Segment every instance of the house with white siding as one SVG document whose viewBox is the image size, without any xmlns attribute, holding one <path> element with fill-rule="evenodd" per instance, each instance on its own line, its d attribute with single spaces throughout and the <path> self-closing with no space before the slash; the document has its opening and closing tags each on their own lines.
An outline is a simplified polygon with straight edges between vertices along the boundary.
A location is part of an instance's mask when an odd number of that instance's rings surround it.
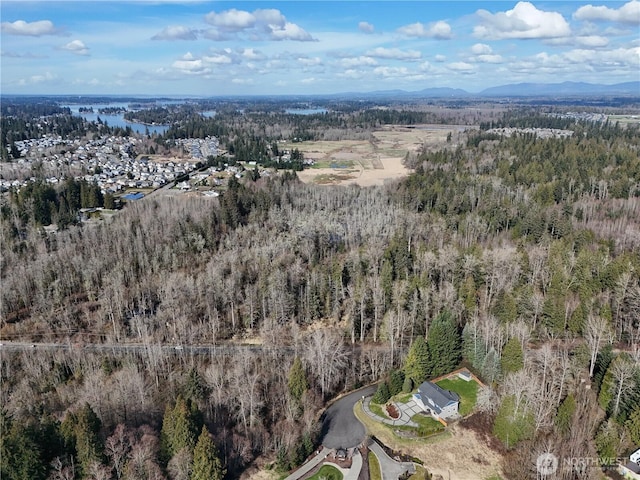
<svg viewBox="0 0 640 480">
<path fill-rule="evenodd" d="M 455 393 L 444 389 L 432 382 L 426 381 L 419 386 L 418 390 L 413 396 L 416 403 L 423 411 L 432 415 L 435 419 L 442 420 L 450 419 L 458 416 L 459 400 L 459 396 Z"/>
</svg>

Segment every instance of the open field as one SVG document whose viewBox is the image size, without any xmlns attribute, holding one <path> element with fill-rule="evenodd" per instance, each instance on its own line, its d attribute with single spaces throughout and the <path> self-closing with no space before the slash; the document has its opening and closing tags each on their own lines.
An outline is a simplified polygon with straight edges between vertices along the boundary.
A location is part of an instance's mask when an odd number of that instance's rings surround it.
<svg viewBox="0 0 640 480">
<path fill-rule="evenodd" d="M 611 123 L 619 122 L 621 125 L 634 124 L 640 124 L 640 115 L 609 115 L 608 118 Z"/>
<path fill-rule="evenodd" d="M 374 132 L 369 140 L 314 141 L 286 145 L 286 148 L 297 148 L 304 154 L 305 158 L 315 160 L 315 166 L 298 173 L 299 178 L 306 183 L 341 185 L 355 184 L 363 186 L 381 185 L 388 181 L 407 176 L 411 171 L 403 165 L 403 161 L 407 153 L 417 153 L 424 145 L 428 148 L 437 148 L 446 144 L 447 134 L 462 131 L 465 127 L 449 125 L 418 125 L 413 127 L 397 126 L 386 126 Z"/>
</svg>

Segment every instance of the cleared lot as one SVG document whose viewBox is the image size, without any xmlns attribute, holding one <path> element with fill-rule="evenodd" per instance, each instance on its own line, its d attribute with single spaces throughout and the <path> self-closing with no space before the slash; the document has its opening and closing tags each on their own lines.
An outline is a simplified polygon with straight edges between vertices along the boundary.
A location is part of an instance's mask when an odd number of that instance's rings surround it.
<svg viewBox="0 0 640 480">
<path fill-rule="evenodd" d="M 424 146 L 432 148 L 446 144 L 449 132 L 453 135 L 467 127 L 447 125 L 418 125 L 413 127 L 397 126 L 387 126 L 377 131 L 373 132 L 369 140 L 351 140 L 304 142 L 287 145 L 288 148 L 297 148 L 304 153 L 305 158 L 314 160 L 315 166 L 298 173 L 299 178 L 306 183 L 341 185 L 356 184 L 362 186 L 382 185 L 387 181 L 398 179 L 410 174 L 411 170 L 405 167 L 403 162 L 408 152 L 414 154 Z"/>
</svg>

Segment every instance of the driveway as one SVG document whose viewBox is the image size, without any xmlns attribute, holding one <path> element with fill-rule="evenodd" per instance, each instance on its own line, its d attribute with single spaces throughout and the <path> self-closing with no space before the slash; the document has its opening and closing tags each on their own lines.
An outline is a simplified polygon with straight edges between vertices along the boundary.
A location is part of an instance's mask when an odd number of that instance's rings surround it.
<svg viewBox="0 0 640 480">
<path fill-rule="evenodd" d="M 322 419 L 321 441 L 322 445 L 328 448 L 347 448 L 354 447 L 362 443 L 366 436 L 366 432 L 364 427 L 355 416 L 353 412 L 355 403 L 364 396 L 371 395 L 375 392 L 377 386 L 373 385 L 344 396 L 332 404 L 324 413 Z"/>
<path fill-rule="evenodd" d="M 383 480 L 397 480 L 399 476 L 406 472 L 415 473 L 415 467 L 413 463 L 405 462 L 398 462 L 388 456 L 381 446 L 373 440 L 370 446 L 369 444 L 369 449 L 375 454 L 379 461 Z"/>
</svg>

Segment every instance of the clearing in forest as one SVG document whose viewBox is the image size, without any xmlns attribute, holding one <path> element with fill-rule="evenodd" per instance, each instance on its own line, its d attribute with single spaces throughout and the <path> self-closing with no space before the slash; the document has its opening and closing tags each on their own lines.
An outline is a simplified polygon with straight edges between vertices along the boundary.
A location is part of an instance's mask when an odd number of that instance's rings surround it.
<svg viewBox="0 0 640 480">
<path fill-rule="evenodd" d="M 287 144 L 285 148 L 298 148 L 304 155 L 305 159 L 310 159 L 315 162 L 314 166 L 298 173 L 299 178 L 306 183 L 341 185 L 356 184 L 362 186 L 382 185 L 387 181 L 404 177 L 412 172 L 403 163 L 408 152 L 416 153 L 424 146 L 431 148 L 445 145 L 449 133 L 454 134 L 468 127 L 448 125 L 418 125 L 414 126 L 386 126 L 372 133 L 370 140 L 315 141 Z"/>
</svg>

